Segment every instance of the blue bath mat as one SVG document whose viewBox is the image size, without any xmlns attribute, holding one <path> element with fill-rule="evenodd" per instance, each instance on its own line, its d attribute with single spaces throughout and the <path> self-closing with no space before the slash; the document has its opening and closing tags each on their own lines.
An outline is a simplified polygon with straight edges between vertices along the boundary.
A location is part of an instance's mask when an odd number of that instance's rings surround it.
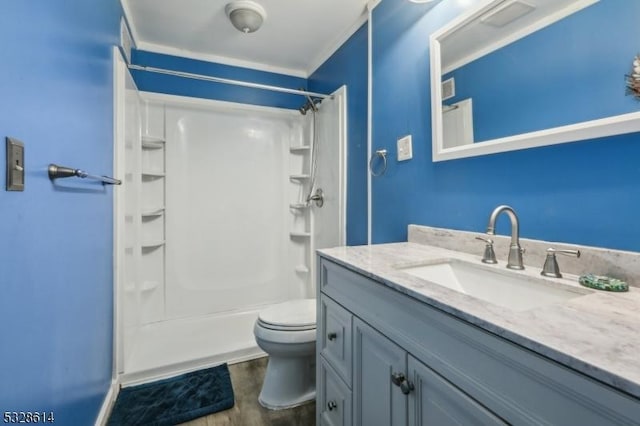
<svg viewBox="0 0 640 426">
<path fill-rule="evenodd" d="M 234 404 L 234 395 L 227 365 L 223 364 L 212 368 L 196 371 L 154 382 L 121 389 L 109 419 L 108 426 L 152 425 L 157 426 L 174 425 L 213 413 L 231 408 Z"/>
</svg>

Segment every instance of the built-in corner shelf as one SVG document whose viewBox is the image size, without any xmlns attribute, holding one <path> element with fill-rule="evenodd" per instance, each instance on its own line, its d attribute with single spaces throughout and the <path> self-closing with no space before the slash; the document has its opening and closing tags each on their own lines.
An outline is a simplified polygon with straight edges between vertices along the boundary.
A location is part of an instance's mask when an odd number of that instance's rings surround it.
<svg viewBox="0 0 640 426">
<path fill-rule="evenodd" d="M 142 172 L 142 177 L 145 178 L 155 179 L 156 178 L 161 178 L 165 176 L 165 172 L 163 171 L 156 171 L 148 170 Z"/>
<path fill-rule="evenodd" d="M 165 208 L 164 207 L 160 207 L 158 208 L 149 209 L 141 211 L 141 215 L 144 219 L 144 217 L 154 217 L 163 215 L 164 213 Z"/>
<path fill-rule="evenodd" d="M 144 149 L 160 149 L 164 148 L 165 143 L 164 139 L 148 136 L 142 136 L 141 142 L 143 150 Z"/>
<path fill-rule="evenodd" d="M 290 185 L 297 187 L 299 193 L 297 197 L 289 200 L 290 225 L 289 230 L 290 243 L 296 260 L 291 266 L 296 280 L 306 285 L 310 283 L 311 277 L 310 266 L 314 260 L 311 248 L 311 228 L 310 203 L 299 199 L 304 187 L 310 185 L 312 166 L 311 162 L 312 152 L 312 144 L 308 141 L 295 141 L 289 148 Z"/>
<path fill-rule="evenodd" d="M 297 232 L 294 231 L 290 232 L 290 237 L 295 238 L 308 238 L 312 235 L 308 232 Z"/>
<path fill-rule="evenodd" d="M 306 174 L 294 174 L 289 176 L 291 180 L 296 180 L 300 181 L 309 179 L 310 177 L 310 175 Z"/>
<path fill-rule="evenodd" d="M 164 240 L 156 240 L 158 241 L 153 241 L 143 242 L 141 246 L 143 250 L 151 250 L 162 246 L 166 243 L 165 242 Z"/>
<path fill-rule="evenodd" d="M 293 203 L 288 206 L 292 209 L 300 210 L 309 208 L 309 204 L 305 203 Z"/>
<path fill-rule="evenodd" d="M 297 146 L 295 147 L 290 147 L 290 152 L 293 153 L 304 153 L 310 150 L 310 146 Z"/>
<path fill-rule="evenodd" d="M 307 274 L 310 272 L 309 267 L 308 267 L 305 265 L 297 265 L 294 270 L 295 270 L 296 273 L 303 274 Z"/>
</svg>

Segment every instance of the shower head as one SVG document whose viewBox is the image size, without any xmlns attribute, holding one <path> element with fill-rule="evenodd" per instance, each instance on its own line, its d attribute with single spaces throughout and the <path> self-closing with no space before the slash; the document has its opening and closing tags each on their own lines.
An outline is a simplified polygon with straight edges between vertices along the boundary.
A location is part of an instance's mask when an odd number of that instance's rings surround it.
<svg viewBox="0 0 640 426">
<path fill-rule="evenodd" d="M 321 101 L 322 100 L 318 99 L 314 101 L 309 95 L 305 94 L 307 101 L 303 106 L 299 108 L 299 112 L 300 111 L 302 115 L 306 115 L 306 114 L 309 110 L 313 110 L 313 112 L 317 112 L 318 110 L 317 106 Z"/>
</svg>

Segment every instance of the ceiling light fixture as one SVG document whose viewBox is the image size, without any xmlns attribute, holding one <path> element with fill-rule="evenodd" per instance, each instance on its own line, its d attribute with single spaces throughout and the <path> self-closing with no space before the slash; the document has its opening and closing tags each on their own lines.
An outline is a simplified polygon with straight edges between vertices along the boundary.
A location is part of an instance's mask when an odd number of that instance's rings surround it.
<svg viewBox="0 0 640 426">
<path fill-rule="evenodd" d="M 259 29 L 266 18 L 266 12 L 262 6 L 252 1 L 238 0 L 227 4 L 225 8 L 226 13 L 229 19 L 235 28 L 244 33 L 251 33 L 256 31 Z"/>
</svg>

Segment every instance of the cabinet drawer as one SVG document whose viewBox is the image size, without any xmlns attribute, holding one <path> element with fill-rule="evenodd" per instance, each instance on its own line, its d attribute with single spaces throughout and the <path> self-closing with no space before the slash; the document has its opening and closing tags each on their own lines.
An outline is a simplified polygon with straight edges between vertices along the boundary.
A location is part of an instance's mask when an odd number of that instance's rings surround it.
<svg viewBox="0 0 640 426">
<path fill-rule="evenodd" d="M 352 356 L 352 315 L 348 311 L 326 296 L 322 296 L 320 300 L 320 317 L 317 342 L 320 354 L 328 361 L 348 386 L 351 386 Z"/>
<path fill-rule="evenodd" d="M 334 426 L 346 426 L 351 425 L 351 409 L 352 407 L 351 392 L 341 379 L 324 358 L 319 356 L 320 364 L 319 368 L 320 374 L 320 380 L 319 393 L 317 397 L 317 405 L 316 410 L 318 411 L 319 425 Z"/>
</svg>

